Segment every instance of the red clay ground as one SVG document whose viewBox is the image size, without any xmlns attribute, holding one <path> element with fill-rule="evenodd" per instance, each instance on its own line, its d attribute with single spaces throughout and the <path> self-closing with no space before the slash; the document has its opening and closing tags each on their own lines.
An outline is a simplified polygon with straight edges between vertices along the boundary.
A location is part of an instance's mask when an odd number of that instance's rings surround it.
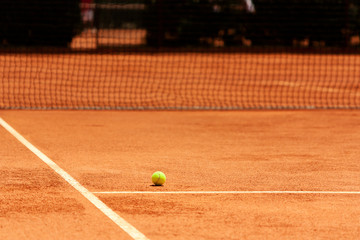
<svg viewBox="0 0 360 240">
<path fill-rule="evenodd" d="M 92 191 L 218 191 L 255 190 L 360 191 L 360 167 L 358 163 L 360 152 L 360 111 L 313 111 L 165 112 L 84 111 L 1 111 L 1 117 L 88 189 Z M 121 194 L 97 194 L 99 198 L 150 239 L 356 239 L 360 234 L 360 195 L 342 194 L 229 194 L 197 195 Z M 127 239 L 126 235 L 44 164 L 3 129 L 0 129 L 0 137 L 2 145 L 0 149 L 2 176 L 1 182 L 0 239 L 23 239 L 25 235 L 30 239 L 46 238 L 61 239 Z M 157 170 L 165 171 L 168 182 L 162 187 L 153 187 L 150 180 L 151 174 Z"/>
<path fill-rule="evenodd" d="M 127 239 L 127 235 L 109 220 L 106 216 L 101 213 L 89 202 L 64 181 L 18 141 L 2 128 L 0 128 L 0 177 L 0 239 L 4 240 L 11 239 L 35 239 L 33 240 L 45 239 L 114 239 L 114 235 L 120 238 Z"/>
</svg>

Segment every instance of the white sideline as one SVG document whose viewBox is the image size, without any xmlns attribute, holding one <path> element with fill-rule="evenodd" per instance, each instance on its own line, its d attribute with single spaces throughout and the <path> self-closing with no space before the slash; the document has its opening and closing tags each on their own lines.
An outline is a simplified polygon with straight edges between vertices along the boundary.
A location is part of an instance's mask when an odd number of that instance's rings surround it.
<svg viewBox="0 0 360 240">
<path fill-rule="evenodd" d="M 0 125 L 4 128 L 25 146 L 37 156 L 52 169 L 62 177 L 66 181 L 78 191 L 87 199 L 109 218 L 116 224 L 121 228 L 135 240 L 143 240 L 148 239 L 145 235 L 140 232 L 128 222 L 122 218 L 92 193 L 84 187 L 76 180 L 70 175 L 66 172 L 53 161 L 28 141 L 20 134 L 0 117 Z"/>
<path fill-rule="evenodd" d="M 92 192 L 95 194 L 359 194 L 360 196 L 360 191 L 106 191 L 102 192 Z"/>
</svg>

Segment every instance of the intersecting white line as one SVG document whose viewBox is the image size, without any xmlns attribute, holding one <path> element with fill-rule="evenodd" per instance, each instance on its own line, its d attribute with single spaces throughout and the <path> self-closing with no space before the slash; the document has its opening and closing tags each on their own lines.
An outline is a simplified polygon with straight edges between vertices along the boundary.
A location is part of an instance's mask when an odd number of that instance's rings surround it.
<svg viewBox="0 0 360 240">
<path fill-rule="evenodd" d="M 69 174 L 43 153 L 28 141 L 20 134 L 6 122 L 0 117 L 0 125 L 4 128 L 25 146 L 37 156 L 52 169 L 57 173 L 67 182 L 79 192 L 94 205 L 109 218 L 135 240 L 148 240 L 148 238 L 116 213 L 87 189 L 83 186 Z"/>
<path fill-rule="evenodd" d="M 357 195 L 356 194 L 360 195 L 360 191 L 102 191 L 104 192 L 98 191 L 100 192 L 92 192 L 95 194 L 353 194 Z"/>
</svg>

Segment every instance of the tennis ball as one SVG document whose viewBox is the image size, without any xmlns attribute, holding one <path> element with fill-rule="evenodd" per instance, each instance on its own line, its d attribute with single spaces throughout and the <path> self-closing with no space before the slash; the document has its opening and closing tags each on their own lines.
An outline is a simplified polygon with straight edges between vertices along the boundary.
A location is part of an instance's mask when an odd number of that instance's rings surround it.
<svg viewBox="0 0 360 240">
<path fill-rule="evenodd" d="M 152 181 L 156 186 L 160 186 L 164 184 L 166 180 L 166 177 L 164 173 L 160 171 L 155 171 L 157 172 L 153 173 L 152 177 Z"/>
</svg>

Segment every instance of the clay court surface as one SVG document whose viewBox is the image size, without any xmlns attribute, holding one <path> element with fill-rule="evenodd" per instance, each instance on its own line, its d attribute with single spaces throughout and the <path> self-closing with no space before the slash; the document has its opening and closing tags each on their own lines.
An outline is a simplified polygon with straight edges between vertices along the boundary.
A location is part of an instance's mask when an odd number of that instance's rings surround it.
<svg viewBox="0 0 360 240">
<path fill-rule="evenodd" d="M 141 112 L 121 111 L 11 111 L 1 110 L 0 117 L 28 141 L 91 192 L 116 213 L 149 239 L 360 239 L 360 168 L 359 164 L 360 112 L 347 110 L 307 111 L 170 111 L 145 111 Z M 0 126 L 0 172 L 0 239 L 133 239 L 124 231 L 9 132 Z M 151 174 L 159 169 L 167 175 L 167 183 L 160 188 L 151 185 Z"/>
<path fill-rule="evenodd" d="M 359 55 L 315 54 L 185 53 L 49 54 L 24 54 L 8 53 L 0 56 L 0 144 L 0 239 L 275 239 L 359 239 L 360 233 L 360 110 L 333 110 L 343 108 L 358 109 L 360 104 L 359 84 L 360 74 Z M 163 187 L 152 187 L 151 174 L 159 170 L 166 174 L 167 181 Z M 124 111 L 130 109 L 169 109 L 173 110 L 216 109 L 238 109 L 238 111 Z M 16 130 L 28 143 L 18 140 L 10 128 Z M 122 109 L 123 111 L 92 111 L 83 109 Z M 49 166 L 48 158 L 62 170 Z M 52 109 L 51 111 L 4 109 Z M 265 109 L 314 109 L 310 110 L 264 110 Z M 263 109 L 262 111 L 248 111 L 243 109 Z M 320 107 L 328 110 L 313 110 Z"/>
</svg>

